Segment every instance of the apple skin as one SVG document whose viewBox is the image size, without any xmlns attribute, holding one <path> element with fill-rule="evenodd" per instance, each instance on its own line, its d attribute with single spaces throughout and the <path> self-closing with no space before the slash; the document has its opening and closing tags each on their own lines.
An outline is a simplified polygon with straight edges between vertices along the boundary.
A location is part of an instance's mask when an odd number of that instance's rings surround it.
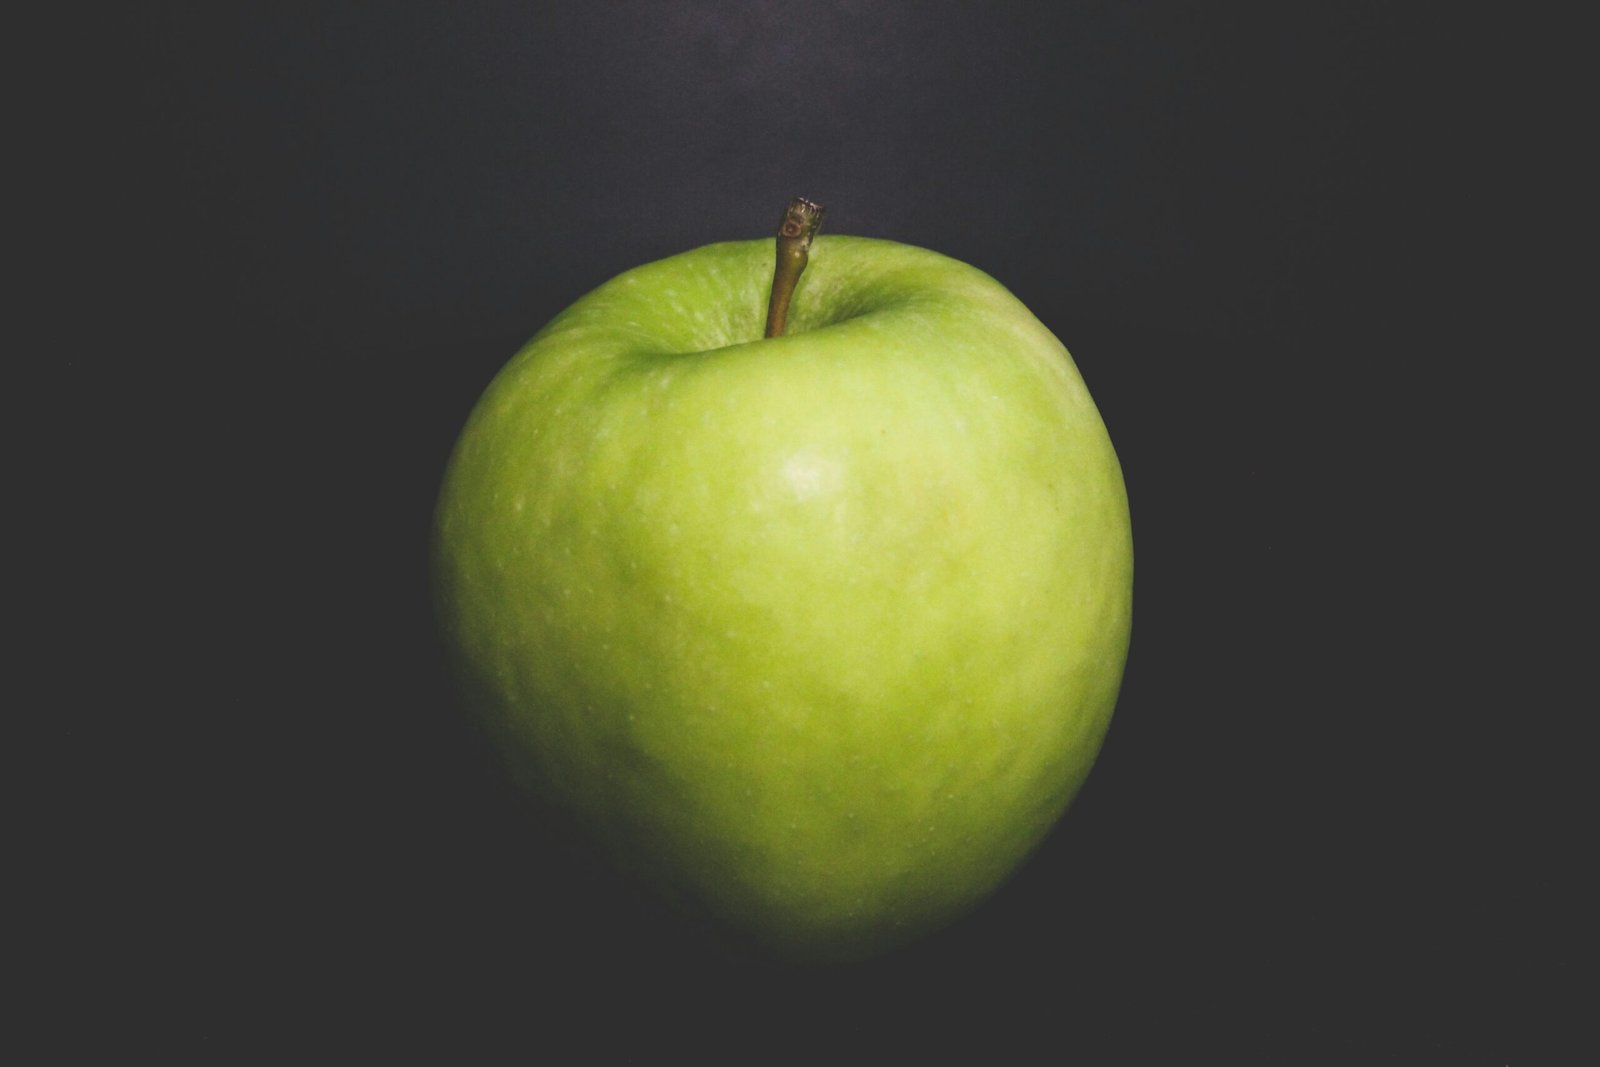
<svg viewBox="0 0 1600 1067">
<path fill-rule="evenodd" d="M 629 271 L 578 301 L 533 338 L 496 377 L 472 412 L 450 461 L 437 511 L 433 562 L 440 621 L 465 691 L 513 768 L 541 799 L 576 819 L 623 870 L 783 957 L 838 959 L 871 955 L 943 925 L 991 893 L 1043 838 L 1086 779 L 1108 726 L 1121 681 L 1131 627 L 1132 537 L 1122 472 L 1101 418 L 1064 346 L 1012 295 L 982 271 L 924 249 L 864 237 L 818 237 L 782 338 L 760 339 L 774 253 L 771 240 L 714 244 Z"/>
</svg>

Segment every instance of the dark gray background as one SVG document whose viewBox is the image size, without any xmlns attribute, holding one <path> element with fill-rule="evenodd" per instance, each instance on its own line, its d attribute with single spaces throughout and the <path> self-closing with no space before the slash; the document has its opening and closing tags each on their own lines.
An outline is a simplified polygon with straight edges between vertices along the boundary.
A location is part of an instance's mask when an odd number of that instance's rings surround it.
<svg viewBox="0 0 1600 1067">
<path fill-rule="evenodd" d="M 138 1033 L 219 1053 L 328 1034 L 373 1052 L 482 1040 L 656 1054 L 971 1056 L 1297 1063 L 1557 1063 L 1593 1033 L 1578 1011 L 1595 959 L 1577 939 L 1578 750 L 1559 735 L 1578 707 L 1557 677 L 1580 646 L 1555 609 L 1569 597 L 1572 481 L 1555 467 L 1577 451 L 1549 321 L 1576 292 L 1544 254 L 1565 229 L 1562 31 L 1530 19 L 1502 25 L 1386 4 L 860 4 L 685 3 L 143 7 L 66 29 L 35 85 L 69 117 L 43 122 L 34 278 L 47 281 L 54 392 L 45 451 L 73 473 L 45 481 L 47 537 L 71 562 L 40 629 L 66 637 L 52 690 L 69 760 L 46 797 L 56 934 L 39 982 L 78 1037 Z M 666 914 L 524 820 L 454 705 L 429 619 L 424 554 L 433 498 L 453 436 L 491 374 L 549 316 L 620 270 L 706 242 L 765 234 L 796 193 L 828 203 L 827 229 L 919 243 L 976 264 L 1015 291 L 1071 348 L 1119 446 L 1132 498 L 1138 559 L 1135 638 L 1118 719 L 1088 789 L 1031 865 L 970 920 L 899 955 L 851 969 L 798 972 L 752 959 Z"/>
</svg>

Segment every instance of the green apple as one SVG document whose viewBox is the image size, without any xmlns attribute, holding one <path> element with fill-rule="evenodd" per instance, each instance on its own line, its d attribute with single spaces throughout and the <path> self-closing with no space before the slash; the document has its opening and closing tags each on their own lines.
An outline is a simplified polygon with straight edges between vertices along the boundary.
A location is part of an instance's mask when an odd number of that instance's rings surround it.
<svg viewBox="0 0 1600 1067">
<path fill-rule="evenodd" d="M 1131 630 L 1132 546 L 1125 483 L 1102 420 L 1067 350 L 1013 295 L 980 270 L 930 251 L 880 239 L 818 237 L 792 298 L 787 334 L 762 337 L 774 254 L 771 240 L 714 244 L 628 271 L 578 301 L 537 334 L 493 380 L 470 416 L 450 460 L 437 510 L 433 564 L 440 619 L 466 692 L 515 770 L 543 800 L 572 816 L 623 870 L 781 955 L 830 958 L 864 957 L 948 923 L 997 887 L 1045 836 L 1089 774 L 1116 702 Z"/>
</svg>

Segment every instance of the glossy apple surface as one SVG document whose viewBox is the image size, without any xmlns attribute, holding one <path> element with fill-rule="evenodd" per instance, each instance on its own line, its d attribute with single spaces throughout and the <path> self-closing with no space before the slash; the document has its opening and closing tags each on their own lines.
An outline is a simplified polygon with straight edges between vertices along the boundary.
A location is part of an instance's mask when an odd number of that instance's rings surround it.
<svg viewBox="0 0 1600 1067">
<path fill-rule="evenodd" d="M 455 447 L 437 510 L 434 565 L 440 617 L 465 689 L 512 764 L 544 799 L 574 816 L 624 869 L 782 954 L 829 957 L 863 956 L 931 930 L 979 902 L 1038 844 L 1087 777 L 1114 708 L 1130 636 L 1133 544 L 1121 470 L 1100 416 L 1065 348 L 1019 301 L 983 272 L 932 252 L 891 242 L 829 235 L 817 238 L 783 338 L 761 339 L 774 253 L 770 240 L 715 244 L 624 273 L 565 310 L 508 363 L 480 399 Z"/>
</svg>

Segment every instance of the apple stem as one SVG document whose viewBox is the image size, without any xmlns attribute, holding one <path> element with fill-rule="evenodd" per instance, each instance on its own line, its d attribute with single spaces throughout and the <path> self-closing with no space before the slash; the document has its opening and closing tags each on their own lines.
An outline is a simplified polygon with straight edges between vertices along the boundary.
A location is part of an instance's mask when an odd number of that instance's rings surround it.
<svg viewBox="0 0 1600 1067">
<path fill-rule="evenodd" d="M 778 231 L 776 243 L 776 264 L 769 302 L 765 338 L 779 337 L 784 333 L 790 301 L 799 279 L 807 264 L 811 242 L 820 227 L 825 207 L 802 197 L 796 197 L 786 206 Z"/>
</svg>

